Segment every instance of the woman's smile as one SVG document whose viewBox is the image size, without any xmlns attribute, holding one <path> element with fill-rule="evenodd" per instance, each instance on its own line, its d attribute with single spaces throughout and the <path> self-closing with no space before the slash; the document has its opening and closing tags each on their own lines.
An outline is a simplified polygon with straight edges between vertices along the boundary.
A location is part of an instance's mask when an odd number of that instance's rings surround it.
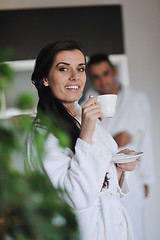
<svg viewBox="0 0 160 240">
<path fill-rule="evenodd" d="M 67 85 L 65 88 L 69 91 L 74 92 L 78 92 L 80 88 L 80 86 L 78 85 Z"/>
<path fill-rule="evenodd" d="M 79 100 L 82 94 L 86 80 L 86 76 L 85 67 L 86 67 L 85 60 L 84 56 L 80 50 L 70 50 L 72 51 L 65 50 L 67 51 L 62 51 L 57 54 L 55 58 L 54 62 L 52 66 L 47 79 L 44 83 L 45 86 L 49 86 L 52 91 L 53 95 L 62 102 L 62 104 L 66 106 L 67 109 L 73 109 L 74 103 Z"/>
</svg>

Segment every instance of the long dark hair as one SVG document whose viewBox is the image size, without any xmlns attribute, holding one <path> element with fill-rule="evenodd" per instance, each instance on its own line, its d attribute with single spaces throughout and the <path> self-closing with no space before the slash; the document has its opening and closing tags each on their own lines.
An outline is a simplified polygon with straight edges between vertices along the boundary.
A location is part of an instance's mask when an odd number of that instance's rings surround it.
<svg viewBox="0 0 160 240">
<path fill-rule="evenodd" d="M 55 119 L 55 118 L 64 125 L 64 121 L 65 121 L 65 125 L 70 136 L 72 143 L 72 149 L 74 152 L 74 148 L 77 138 L 79 137 L 80 131 L 80 130 L 75 119 L 69 114 L 67 110 L 64 106 L 53 94 L 49 86 L 48 87 L 44 86 L 43 81 L 44 78 L 48 78 L 49 73 L 54 61 L 56 56 L 59 52 L 67 50 L 69 51 L 78 49 L 82 52 L 84 56 L 85 56 L 84 52 L 81 46 L 77 41 L 71 40 L 60 40 L 48 44 L 41 50 L 36 60 L 35 66 L 34 70 L 32 74 L 31 80 L 37 89 L 39 98 L 39 100 L 37 108 L 37 118 L 39 118 L 41 112 L 48 116 Z"/>
</svg>

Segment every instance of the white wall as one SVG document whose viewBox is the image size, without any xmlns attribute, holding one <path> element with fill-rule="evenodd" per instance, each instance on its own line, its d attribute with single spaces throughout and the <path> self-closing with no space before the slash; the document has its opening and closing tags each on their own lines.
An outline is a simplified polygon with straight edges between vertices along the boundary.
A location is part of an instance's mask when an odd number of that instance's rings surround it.
<svg viewBox="0 0 160 240">
<path fill-rule="evenodd" d="M 159 225 L 160 221 L 160 206 L 159 208 L 160 190 L 159 184 L 160 180 L 160 163 L 159 159 L 160 153 L 159 139 L 160 133 L 160 113 L 159 108 L 160 100 L 160 96 L 159 92 L 160 88 L 160 0 L 98 0 L 83 0 L 79 1 L 73 0 L 44 0 L 22 0 L 0 0 L 0 9 L 43 7 L 56 6 L 70 6 L 87 5 L 110 4 L 123 4 L 124 24 L 124 32 L 126 51 L 128 56 L 129 64 L 130 81 L 132 86 L 140 89 L 147 93 L 152 105 L 153 109 L 155 144 L 155 159 L 157 175 L 157 179 L 156 183 L 152 188 L 150 196 L 146 201 L 146 212 L 147 240 L 160 240 L 160 229 Z"/>
</svg>

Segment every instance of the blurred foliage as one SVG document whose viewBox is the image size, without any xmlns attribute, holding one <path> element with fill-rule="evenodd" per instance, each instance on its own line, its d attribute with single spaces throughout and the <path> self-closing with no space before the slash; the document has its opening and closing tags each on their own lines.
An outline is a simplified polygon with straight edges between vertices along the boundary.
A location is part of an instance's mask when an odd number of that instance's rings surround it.
<svg viewBox="0 0 160 240">
<path fill-rule="evenodd" d="M 68 240 L 72 240 L 78 239 L 77 225 L 75 219 L 74 215 L 71 210 L 63 200 L 58 196 L 63 193 L 58 190 L 54 189 L 49 180 L 47 176 L 35 171 L 34 173 L 24 175 L 10 169 L 5 172 L 3 168 L 0 171 L 0 229 L 0 233 L 1 239 L 5 239 L 6 236 L 9 236 L 16 240 L 21 239 L 32 240 L 39 239 Z"/>
<path fill-rule="evenodd" d="M 78 230 L 75 216 L 72 211 L 72 209 L 64 202 L 64 193 L 59 189 L 55 189 L 52 185 L 45 171 L 41 172 L 36 170 L 28 172 L 21 172 L 15 168 L 14 164 L 17 160 L 21 165 L 24 161 L 24 143 L 26 136 L 31 130 L 31 123 L 33 120 L 30 116 L 22 115 L 7 119 L 0 120 L 0 239 L 4 240 L 8 239 L 21 240 L 78 240 L 79 238 Z M 54 133 L 59 139 L 61 146 L 65 147 L 70 145 L 70 140 L 67 134 L 62 129 L 62 127 L 55 119 L 54 126 L 50 119 L 44 118 L 44 123 L 48 130 L 43 134 L 37 134 L 36 141 L 38 152 L 38 161 L 41 161 L 43 157 L 44 143 L 50 131 Z M 0 81 L 1 83 L 1 77 L 11 80 L 12 74 L 7 65 L 3 68 L 0 68 Z M 1 86 L 3 91 L 7 85 L 3 84 Z"/>
<path fill-rule="evenodd" d="M 10 67 L 10 66 L 5 63 L 0 63 L 0 90 L 6 90 L 4 91 L 8 90 L 9 87 L 11 87 L 13 79 L 13 71 Z"/>
<path fill-rule="evenodd" d="M 5 61 L 9 60 L 10 57 L 13 53 L 14 52 L 10 49 L 6 49 L 8 50 L 0 50 L 0 91 L 2 90 L 4 91 L 8 90 L 9 87 L 11 87 L 13 80 L 13 71 L 12 69 Z"/>
<path fill-rule="evenodd" d="M 16 107 L 22 110 L 34 109 L 32 108 L 34 108 L 36 103 L 35 104 L 35 99 L 33 95 L 29 93 L 21 93 L 23 94 L 19 95 L 16 101 Z"/>
<path fill-rule="evenodd" d="M 4 62 L 9 61 L 14 54 L 14 50 L 11 48 L 6 48 L 4 49 L 0 49 L 0 62 Z"/>
</svg>

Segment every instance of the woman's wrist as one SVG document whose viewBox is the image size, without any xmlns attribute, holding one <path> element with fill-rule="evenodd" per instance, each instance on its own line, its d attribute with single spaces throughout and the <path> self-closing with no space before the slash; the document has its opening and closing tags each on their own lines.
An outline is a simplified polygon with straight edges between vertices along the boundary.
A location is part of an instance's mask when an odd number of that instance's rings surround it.
<svg viewBox="0 0 160 240">
<path fill-rule="evenodd" d="M 81 129 L 79 138 L 84 141 L 90 144 L 92 144 L 92 138 L 93 134 L 92 133 L 88 133 L 87 129 L 82 126 Z"/>
<path fill-rule="evenodd" d="M 121 185 L 122 181 L 124 177 L 124 173 L 125 171 L 117 166 L 116 165 L 117 171 L 117 173 L 119 185 Z"/>
<path fill-rule="evenodd" d="M 80 134 L 79 138 L 84 141 L 90 144 L 91 146 L 92 142 L 92 137 L 86 136 L 82 136 L 84 135 Z"/>
</svg>

